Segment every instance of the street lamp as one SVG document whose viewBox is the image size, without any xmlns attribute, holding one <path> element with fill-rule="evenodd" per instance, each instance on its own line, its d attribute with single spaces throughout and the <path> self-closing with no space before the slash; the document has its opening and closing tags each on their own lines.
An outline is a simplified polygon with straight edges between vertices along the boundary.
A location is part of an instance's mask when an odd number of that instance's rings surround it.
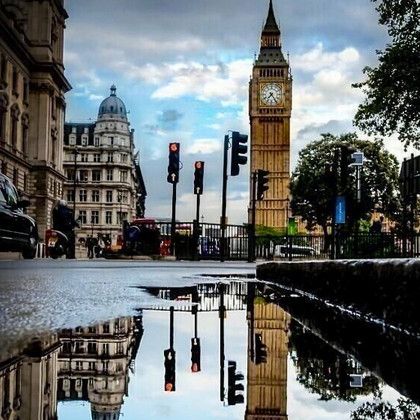
<svg viewBox="0 0 420 420">
<path fill-rule="evenodd" d="M 77 155 L 80 153 L 76 145 L 73 152 L 74 154 L 74 170 L 73 189 L 73 217 L 76 218 L 76 196 L 77 176 Z"/>
</svg>

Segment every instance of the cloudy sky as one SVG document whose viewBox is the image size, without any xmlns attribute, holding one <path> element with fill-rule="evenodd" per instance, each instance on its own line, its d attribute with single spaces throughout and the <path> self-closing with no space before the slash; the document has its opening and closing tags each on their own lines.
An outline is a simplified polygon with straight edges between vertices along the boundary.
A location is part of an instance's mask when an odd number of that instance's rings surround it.
<svg viewBox="0 0 420 420">
<path fill-rule="evenodd" d="M 249 133 L 247 94 L 254 54 L 258 52 L 260 33 L 268 11 L 268 0 L 66 0 L 69 17 L 65 34 L 65 58 L 66 74 L 73 87 L 67 96 L 67 121 L 95 121 L 101 100 L 109 95 L 109 87 L 115 82 L 118 95 L 126 105 L 141 157 L 141 164 L 148 192 L 146 211 L 148 217 L 170 217 L 171 185 L 166 182 L 168 143 L 175 140 L 181 142 L 181 159 L 183 163 L 178 190 L 177 219 L 192 220 L 195 214 L 195 201 L 192 191 L 194 160 L 206 161 L 204 193 L 201 212 L 205 221 L 218 222 L 221 210 L 222 139 L 229 129 Z M 341 133 L 354 130 L 352 120 L 358 104 L 363 99 L 361 93 L 351 87 L 351 83 L 362 80 L 362 69 L 367 65 L 376 65 L 376 50 L 384 47 L 388 39 L 385 29 L 377 24 L 377 13 L 372 2 L 367 0 L 273 0 L 275 12 L 281 28 L 284 54 L 289 53 L 293 76 L 292 149 L 292 166 L 296 161 L 297 153 L 306 144 L 324 132 Z M 228 193 L 229 197 L 228 211 L 229 223 L 245 222 L 248 197 L 247 178 L 248 168 L 242 168 L 241 176 L 229 179 Z M 390 143 L 392 151 L 401 157 L 403 149 L 397 142 Z"/>
</svg>

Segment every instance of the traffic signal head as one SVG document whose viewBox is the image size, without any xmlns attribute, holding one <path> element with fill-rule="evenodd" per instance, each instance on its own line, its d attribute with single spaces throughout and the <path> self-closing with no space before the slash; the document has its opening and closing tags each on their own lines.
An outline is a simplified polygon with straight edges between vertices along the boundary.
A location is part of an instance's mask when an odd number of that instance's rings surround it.
<svg viewBox="0 0 420 420">
<path fill-rule="evenodd" d="M 164 351 L 164 359 L 165 373 L 164 380 L 165 382 L 164 386 L 164 390 L 168 392 L 175 392 L 175 351 L 172 349 L 168 349 Z"/>
<path fill-rule="evenodd" d="M 238 382 L 243 380 L 244 376 L 242 373 L 236 372 L 236 362 L 232 361 L 228 361 L 228 405 L 236 405 L 234 404 L 244 403 L 244 397 L 242 393 L 236 393 L 239 391 L 244 391 L 244 385 Z"/>
<path fill-rule="evenodd" d="M 257 172 L 257 199 L 258 201 L 263 200 L 265 191 L 267 191 L 269 188 L 268 184 L 269 180 L 268 175 L 269 175 L 269 171 L 259 169 Z"/>
<path fill-rule="evenodd" d="M 169 143 L 169 159 L 168 172 L 167 181 L 170 183 L 177 183 L 179 179 L 179 170 L 180 164 L 179 166 L 180 152 L 180 143 Z"/>
<path fill-rule="evenodd" d="M 194 165 L 195 169 L 194 176 L 194 194 L 199 195 L 203 194 L 203 187 L 204 167 L 204 162 L 202 161 L 196 161 Z"/>
<path fill-rule="evenodd" d="M 239 175 L 239 166 L 247 164 L 247 155 L 246 157 L 248 147 L 247 146 L 248 136 L 241 134 L 238 132 L 232 132 L 232 145 L 231 168 L 231 176 L 235 176 Z"/>
<path fill-rule="evenodd" d="M 255 337 L 255 364 L 267 363 L 267 346 L 263 343 L 262 338 L 262 334 L 256 332 Z"/>
</svg>

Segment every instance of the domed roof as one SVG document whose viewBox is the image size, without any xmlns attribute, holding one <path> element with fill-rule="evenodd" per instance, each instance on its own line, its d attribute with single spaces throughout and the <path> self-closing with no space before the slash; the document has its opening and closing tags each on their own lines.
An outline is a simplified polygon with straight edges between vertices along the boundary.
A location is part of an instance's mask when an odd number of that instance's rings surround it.
<svg viewBox="0 0 420 420">
<path fill-rule="evenodd" d="M 110 96 L 102 101 L 100 105 L 98 115 L 98 119 L 106 115 L 111 115 L 118 118 L 127 119 L 127 113 L 125 105 L 121 99 L 116 96 L 116 88 L 113 84 L 110 89 Z"/>
</svg>

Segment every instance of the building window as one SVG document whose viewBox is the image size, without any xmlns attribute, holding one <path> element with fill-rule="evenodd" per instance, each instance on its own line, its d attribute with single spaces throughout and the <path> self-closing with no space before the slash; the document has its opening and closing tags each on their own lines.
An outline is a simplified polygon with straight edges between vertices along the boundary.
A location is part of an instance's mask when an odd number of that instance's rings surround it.
<svg viewBox="0 0 420 420">
<path fill-rule="evenodd" d="M 81 224 L 86 224 L 87 222 L 87 214 L 86 210 L 80 210 L 79 213 L 79 220 Z"/>
<path fill-rule="evenodd" d="M 109 323 L 105 323 L 103 326 L 103 333 L 109 333 Z"/>
<path fill-rule="evenodd" d="M 74 200 L 74 190 L 68 190 L 66 196 L 68 202 L 73 202 Z"/>
<path fill-rule="evenodd" d="M 99 202 L 100 200 L 100 194 L 99 190 L 92 190 L 92 202 Z"/>
<path fill-rule="evenodd" d="M 76 361 L 76 370 L 82 370 L 83 368 L 83 362 L 79 361 Z"/>
<path fill-rule="evenodd" d="M 18 71 L 16 67 L 13 67 L 12 84 L 12 93 L 16 96 L 18 96 L 18 88 L 19 76 Z"/>
<path fill-rule="evenodd" d="M 106 225 L 107 224 L 112 224 L 112 211 L 106 211 L 105 218 Z"/>
<path fill-rule="evenodd" d="M 128 213 L 126 212 L 118 212 L 117 215 L 117 223 L 120 224 L 124 221 L 127 220 L 128 216 Z"/>
<path fill-rule="evenodd" d="M 107 162 L 108 161 L 109 162 L 113 162 L 113 153 L 109 153 L 108 156 Z"/>
<path fill-rule="evenodd" d="M 128 175 L 127 171 L 120 171 L 120 181 L 123 182 L 127 182 Z"/>
<path fill-rule="evenodd" d="M 80 182 L 88 182 L 88 171 L 86 170 L 80 170 L 80 176 L 79 178 Z"/>
<path fill-rule="evenodd" d="M 111 190 L 107 190 L 106 193 L 106 202 L 108 203 L 112 203 L 113 199 L 113 191 Z"/>
<path fill-rule="evenodd" d="M 25 104 L 28 104 L 29 102 L 29 82 L 27 78 L 24 78 L 23 87 L 23 100 Z"/>
<path fill-rule="evenodd" d="M 100 159 L 101 155 L 99 154 L 95 154 L 93 155 L 94 159 L 94 162 L 98 163 L 99 161 L 100 163 Z"/>
<path fill-rule="evenodd" d="M 113 146 L 114 142 L 114 137 L 109 137 L 109 141 L 111 146 Z"/>
<path fill-rule="evenodd" d="M 81 138 L 81 145 L 83 146 L 87 146 L 88 144 L 88 136 L 86 135 L 82 135 Z"/>
<path fill-rule="evenodd" d="M 91 212 L 91 224 L 99 224 L 99 211 L 98 211 L 95 210 Z"/>
<path fill-rule="evenodd" d="M 94 146 L 97 147 L 98 147 L 100 142 L 99 141 L 99 137 L 95 137 L 94 142 Z"/>
<path fill-rule="evenodd" d="M 107 181 L 113 181 L 113 171 L 112 169 L 108 169 L 107 172 Z"/>
<path fill-rule="evenodd" d="M 68 181 L 74 181 L 75 175 L 75 173 L 73 169 L 67 169 L 67 177 Z"/>
<path fill-rule="evenodd" d="M 75 134 L 76 134 L 77 130 L 76 126 L 72 126 L 71 128 L 71 132 Z"/>
<path fill-rule="evenodd" d="M 121 154 L 121 161 L 122 163 L 126 163 L 127 161 L 127 154 Z"/>
<path fill-rule="evenodd" d="M 101 181 L 101 171 L 99 170 L 93 170 L 92 173 L 92 180 L 93 182 L 97 182 Z"/>
<path fill-rule="evenodd" d="M 81 156 L 81 162 L 88 162 L 88 155 L 86 153 L 82 153 Z"/>
<path fill-rule="evenodd" d="M 7 82 L 7 60 L 5 55 L 3 54 L 1 54 L 1 60 L 0 75 L 1 79 L 3 82 Z"/>
<path fill-rule="evenodd" d="M 70 134 L 69 137 L 69 145 L 73 145 L 72 146 L 76 145 L 76 135 L 74 134 Z M 72 129 L 74 129 L 77 127 L 72 127 Z"/>
<path fill-rule="evenodd" d="M 79 198 L 80 202 L 86 202 L 87 200 L 87 191 L 85 190 L 80 190 L 79 193 Z"/>
<path fill-rule="evenodd" d="M 21 126 L 22 134 L 22 151 L 25 157 L 27 155 L 28 151 L 28 141 L 29 127 L 29 123 L 28 118 L 24 118 L 24 116 L 22 116 L 22 122 Z"/>
</svg>

